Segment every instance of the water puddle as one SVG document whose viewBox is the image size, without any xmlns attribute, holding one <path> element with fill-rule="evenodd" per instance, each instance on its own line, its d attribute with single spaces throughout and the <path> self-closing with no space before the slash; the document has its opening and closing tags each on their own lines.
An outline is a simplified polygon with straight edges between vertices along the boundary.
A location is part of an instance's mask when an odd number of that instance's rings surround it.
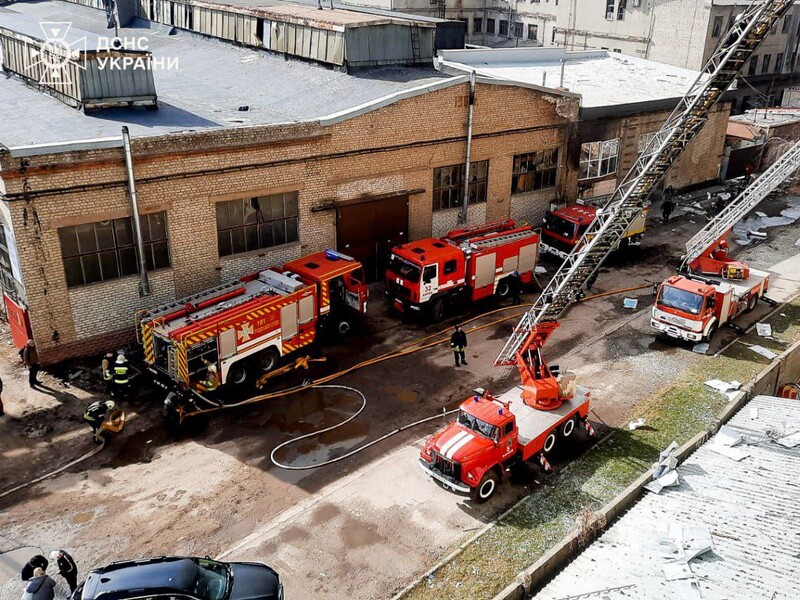
<svg viewBox="0 0 800 600">
<path fill-rule="evenodd" d="M 783 198 L 788 206 L 781 211 L 779 215 L 775 216 L 769 216 L 762 211 L 756 211 L 733 226 L 733 235 L 736 243 L 740 246 L 748 246 L 757 238 L 751 237 L 750 232 L 755 232 L 766 233 L 764 230 L 771 228 L 789 225 L 794 223 L 800 219 L 800 197 L 792 196 L 788 196 Z"/>
</svg>

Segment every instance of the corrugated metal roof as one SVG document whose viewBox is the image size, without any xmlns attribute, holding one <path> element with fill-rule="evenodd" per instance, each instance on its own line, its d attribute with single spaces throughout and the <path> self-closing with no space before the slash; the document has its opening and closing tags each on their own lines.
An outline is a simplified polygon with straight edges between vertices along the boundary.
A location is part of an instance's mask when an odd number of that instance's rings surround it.
<svg viewBox="0 0 800 600">
<path fill-rule="evenodd" d="M 748 438 L 746 445 L 736 446 L 749 452 L 750 456 L 738 462 L 714 452 L 709 441 L 703 445 L 678 468 L 680 484 L 657 495 L 648 493 L 601 537 L 556 576 L 535 598 L 539 600 L 559 600 L 582 594 L 582 600 L 633 598 L 639 600 L 692 599 L 795 600 L 800 597 L 800 522 L 800 448 L 785 448 L 769 438 L 800 427 L 800 401 L 758 396 L 737 413 L 727 425 Z M 666 580 L 662 566 L 668 561 L 659 545 L 659 537 L 671 524 L 707 526 L 712 534 L 714 550 L 690 561 L 693 578 L 672 581 Z M 605 590 L 631 584 L 635 587 L 613 591 Z M 750 416 L 755 409 L 757 418 Z"/>
<path fill-rule="evenodd" d="M 738 123 L 731 120 L 728 124 L 726 134 L 728 136 L 751 141 L 757 138 L 759 134 L 754 128 L 744 123 Z"/>
</svg>

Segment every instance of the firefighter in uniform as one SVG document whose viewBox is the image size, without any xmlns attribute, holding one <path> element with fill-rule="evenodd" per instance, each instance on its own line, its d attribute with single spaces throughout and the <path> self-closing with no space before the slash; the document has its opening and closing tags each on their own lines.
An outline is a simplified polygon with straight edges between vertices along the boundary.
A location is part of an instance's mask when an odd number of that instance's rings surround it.
<svg viewBox="0 0 800 600">
<path fill-rule="evenodd" d="M 464 366 L 468 364 L 465 358 L 465 350 L 467 346 L 467 340 L 466 335 L 459 324 L 455 324 L 455 330 L 451 336 L 450 341 L 450 347 L 453 349 L 455 362 L 455 366 L 459 367 L 462 362 Z"/>
<path fill-rule="evenodd" d="M 114 357 L 113 353 L 109 352 L 104 357 L 101 364 L 102 375 L 107 393 L 112 393 L 112 384 L 113 380 L 112 365 Z"/>
<path fill-rule="evenodd" d="M 214 391 L 219 385 L 219 379 L 217 365 L 204 359 L 202 360 L 206 366 L 207 371 L 205 379 L 198 383 L 198 388 L 202 391 L 207 391 L 205 392 Z"/>
<path fill-rule="evenodd" d="M 129 369 L 126 358 L 123 354 L 119 354 L 116 359 L 114 367 L 113 380 L 113 396 L 120 398 L 126 398 L 129 390 Z"/>
<path fill-rule="evenodd" d="M 105 419 L 108 412 L 115 409 L 116 405 L 114 401 L 107 400 L 105 401 L 97 401 L 89 405 L 86 410 L 83 417 L 84 421 L 88 423 L 92 428 L 93 442 L 99 445 L 105 442 L 102 432 L 101 426 Z"/>
</svg>

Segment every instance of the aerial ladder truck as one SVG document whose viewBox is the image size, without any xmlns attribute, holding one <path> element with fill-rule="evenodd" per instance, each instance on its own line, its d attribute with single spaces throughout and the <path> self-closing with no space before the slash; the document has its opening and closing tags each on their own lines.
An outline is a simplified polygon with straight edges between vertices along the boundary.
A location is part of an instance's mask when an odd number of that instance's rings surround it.
<svg viewBox="0 0 800 600">
<path fill-rule="evenodd" d="M 752 269 L 745 263 L 735 260 L 729 256 L 729 248 L 726 238 L 736 223 L 755 207 L 800 167 L 800 142 L 797 142 L 768 169 L 687 243 L 679 274 L 666 279 L 658 288 L 651 316 L 651 328 L 659 334 L 686 341 L 709 342 L 720 326 L 731 323 L 741 313 L 753 311 L 759 299 L 770 302 L 765 295 L 769 288 L 770 276 L 768 272 Z"/>
<path fill-rule="evenodd" d="M 525 313 L 495 361 L 495 366 L 517 366 L 522 384 L 497 398 L 482 389 L 476 389 L 474 397 L 462 403 L 456 420 L 427 440 L 421 452 L 419 464 L 425 472 L 451 490 L 469 494 L 476 503 L 485 502 L 494 494 L 505 469 L 524 461 L 537 458 L 545 469 L 549 468 L 547 457 L 560 441 L 572 437 L 579 424 L 592 431 L 587 419 L 589 408 L 588 392 L 578 392 L 573 373 L 560 373 L 558 367 L 547 365 L 542 349 L 559 324 L 559 319 L 571 304 L 580 298 L 604 261 L 642 211 L 648 198 L 683 151 L 704 125 L 712 108 L 729 88 L 770 31 L 792 6 L 795 0 L 764 0 L 753 2 L 743 10 L 712 55 L 701 74 L 645 149 L 602 209 L 529 311 Z"/>
</svg>

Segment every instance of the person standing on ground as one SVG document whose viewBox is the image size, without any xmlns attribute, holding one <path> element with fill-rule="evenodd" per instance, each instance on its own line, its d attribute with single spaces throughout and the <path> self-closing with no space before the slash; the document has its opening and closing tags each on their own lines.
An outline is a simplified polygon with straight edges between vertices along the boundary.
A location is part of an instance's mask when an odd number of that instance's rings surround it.
<svg viewBox="0 0 800 600">
<path fill-rule="evenodd" d="M 29 339 L 23 351 L 22 356 L 24 364 L 29 370 L 29 384 L 31 388 L 34 388 L 40 384 L 37 377 L 41 367 L 39 361 L 38 352 L 33 340 Z"/>
<path fill-rule="evenodd" d="M 674 196 L 674 189 L 672 186 L 668 186 L 664 191 L 663 196 L 663 201 L 668 201 L 666 200 L 672 201 Z"/>
<path fill-rule="evenodd" d="M 106 392 L 110 394 L 112 393 L 113 377 L 112 365 L 114 358 L 112 351 L 105 354 L 105 355 L 101 363 L 101 371 L 105 386 Z"/>
<path fill-rule="evenodd" d="M 521 301 L 520 295 L 522 290 L 522 281 L 518 271 L 514 270 L 509 278 L 508 284 L 509 282 L 510 293 L 512 300 L 512 306 L 520 305 Z"/>
<path fill-rule="evenodd" d="M 458 367 L 462 364 L 466 366 L 468 364 L 465 358 L 465 350 L 467 346 L 467 338 L 465 333 L 459 324 L 455 324 L 455 329 L 450 339 L 450 345 L 454 352 L 455 366 Z"/>
<path fill-rule="evenodd" d="M 36 568 L 43 568 L 45 571 L 49 564 L 48 559 L 41 555 L 36 555 L 31 558 L 28 561 L 22 568 L 21 573 L 21 577 L 22 581 L 28 581 L 35 575 L 33 575 Z"/>
<path fill-rule="evenodd" d="M 54 600 L 55 596 L 55 590 L 56 582 L 44 572 L 46 570 L 40 567 L 36 567 L 33 573 L 33 577 L 29 580 L 23 595 L 23 600 Z"/>
<path fill-rule="evenodd" d="M 4 408 L 2 400 L 3 382 L 1 377 L 0 380 L 0 417 L 1 417 L 5 414 L 4 412 Z"/>
<path fill-rule="evenodd" d="M 105 442 L 101 426 L 105 419 L 108 412 L 115 409 L 116 405 L 114 401 L 107 400 L 105 401 L 99 400 L 89 405 L 84 413 L 83 420 L 91 426 L 92 430 L 93 440 L 95 444 L 100 445 Z"/>
<path fill-rule="evenodd" d="M 119 398 L 126 398 L 129 387 L 129 369 L 127 361 L 123 354 L 119 354 L 116 359 L 114 368 L 113 385 L 114 395 Z"/>
<path fill-rule="evenodd" d="M 75 562 L 71 555 L 64 550 L 56 550 L 50 553 L 50 560 L 57 565 L 59 574 L 66 580 L 70 588 L 70 592 L 74 592 L 77 587 L 78 570 Z"/>
<path fill-rule="evenodd" d="M 675 203 L 673 202 L 671 198 L 666 198 L 666 196 L 664 200 L 663 200 L 661 209 L 662 211 L 663 222 L 666 224 L 668 223 L 671 215 L 675 207 Z"/>
</svg>

